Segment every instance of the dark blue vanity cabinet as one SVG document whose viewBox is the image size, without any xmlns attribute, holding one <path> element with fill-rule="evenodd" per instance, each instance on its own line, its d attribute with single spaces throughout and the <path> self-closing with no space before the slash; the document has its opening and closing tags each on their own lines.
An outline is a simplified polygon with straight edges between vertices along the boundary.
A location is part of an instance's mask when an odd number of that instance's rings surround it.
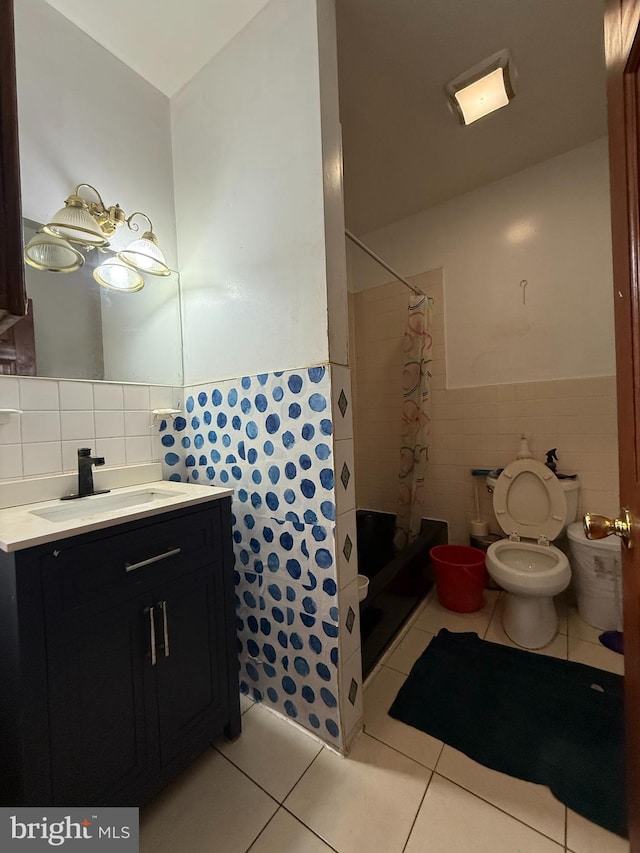
<svg viewBox="0 0 640 853">
<path fill-rule="evenodd" d="M 230 499 L 226 498 L 9 554 L 0 552 L 0 782 L 2 803 L 16 805 L 138 805 L 145 802 L 222 733 L 233 739 L 240 731 L 240 719 L 234 602 Z"/>
</svg>

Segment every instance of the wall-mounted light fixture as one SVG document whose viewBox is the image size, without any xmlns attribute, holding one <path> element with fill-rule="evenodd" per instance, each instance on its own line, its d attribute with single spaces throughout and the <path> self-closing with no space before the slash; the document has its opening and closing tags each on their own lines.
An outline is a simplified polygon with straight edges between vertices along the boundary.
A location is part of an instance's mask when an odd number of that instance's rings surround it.
<svg viewBox="0 0 640 853">
<path fill-rule="evenodd" d="M 496 110 L 508 105 L 515 96 L 514 84 L 515 72 L 510 52 L 505 48 L 482 61 L 447 83 L 446 90 L 450 102 L 462 124 L 468 125 Z"/>
<path fill-rule="evenodd" d="M 149 222 L 149 229 L 113 257 L 108 258 L 94 270 L 93 274 L 96 281 L 103 286 L 125 292 L 135 292 L 144 287 L 144 280 L 138 271 L 159 276 L 168 276 L 171 272 L 161 250 L 150 219 L 147 215 L 138 211 L 128 217 L 118 204 L 107 207 L 98 191 L 91 185 L 84 183 L 78 185 L 65 202 L 65 206 L 54 214 L 51 221 L 26 244 L 24 255 L 26 262 L 37 269 L 55 272 L 72 272 L 84 264 L 84 256 L 75 247 L 74 243 L 88 249 L 97 248 L 104 251 L 109 245 L 109 238 L 125 223 L 131 231 L 139 231 L 139 226 L 132 221 L 136 216 L 142 216 Z M 89 188 L 98 200 L 88 200 L 80 195 L 81 188 Z"/>
<path fill-rule="evenodd" d="M 62 238 L 53 236 L 42 231 L 38 231 L 25 247 L 25 261 L 34 268 L 44 271 L 69 273 L 79 269 L 84 263 L 84 256 L 67 241 Z"/>
<path fill-rule="evenodd" d="M 117 257 L 113 257 L 105 260 L 94 270 L 93 277 L 98 283 L 107 288 L 124 292 L 136 292 L 144 287 L 144 280 L 137 270 L 123 262 Z"/>
</svg>

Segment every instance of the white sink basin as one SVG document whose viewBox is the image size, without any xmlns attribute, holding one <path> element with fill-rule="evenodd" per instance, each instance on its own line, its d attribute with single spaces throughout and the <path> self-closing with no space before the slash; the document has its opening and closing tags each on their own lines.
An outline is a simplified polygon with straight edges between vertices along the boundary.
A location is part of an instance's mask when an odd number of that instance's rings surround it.
<svg viewBox="0 0 640 853">
<path fill-rule="evenodd" d="M 30 514 L 54 522 L 60 522 L 90 517 L 99 513 L 128 508 L 177 497 L 183 493 L 153 488 L 120 494 L 95 495 L 67 502 L 55 507 L 29 511 Z"/>
</svg>

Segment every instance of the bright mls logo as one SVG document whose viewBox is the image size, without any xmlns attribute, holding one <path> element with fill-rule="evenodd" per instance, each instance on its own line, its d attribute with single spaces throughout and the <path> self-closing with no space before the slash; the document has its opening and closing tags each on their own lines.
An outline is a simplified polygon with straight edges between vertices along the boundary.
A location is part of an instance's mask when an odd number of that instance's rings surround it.
<svg viewBox="0 0 640 853">
<path fill-rule="evenodd" d="M 96 850 L 117 853 L 139 853 L 138 808 L 106 808 L 82 810 L 78 809 L 44 808 L 30 808 L 0 808 L 0 851 L 42 851 L 54 848 L 68 850 L 85 851 Z"/>
</svg>

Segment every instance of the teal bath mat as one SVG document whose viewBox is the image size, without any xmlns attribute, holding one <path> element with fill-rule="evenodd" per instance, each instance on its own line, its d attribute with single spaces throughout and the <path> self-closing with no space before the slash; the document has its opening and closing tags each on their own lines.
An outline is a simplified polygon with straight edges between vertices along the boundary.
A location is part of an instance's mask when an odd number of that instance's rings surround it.
<svg viewBox="0 0 640 853">
<path fill-rule="evenodd" d="M 388 712 L 391 716 L 425 732 L 459 750 L 483 765 L 515 777 L 548 786 L 557 799 L 588 819 L 621 836 L 627 836 L 624 747 L 623 678 L 595 668 L 480 640 L 475 633 L 455 634 L 443 629 L 431 642 L 413 668 Z"/>
</svg>

